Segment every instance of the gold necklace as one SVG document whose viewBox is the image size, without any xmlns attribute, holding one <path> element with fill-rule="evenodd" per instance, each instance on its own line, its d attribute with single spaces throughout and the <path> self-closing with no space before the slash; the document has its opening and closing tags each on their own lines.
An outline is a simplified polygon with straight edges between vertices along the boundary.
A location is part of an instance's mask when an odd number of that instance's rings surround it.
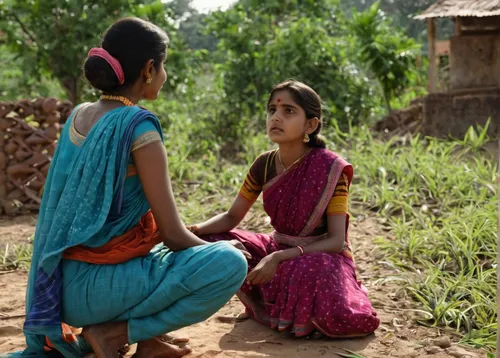
<svg viewBox="0 0 500 358">
<path fill-rule="evenodd" d="M 134 106 L 135 104 L 129 99 L 123 96 L 105 95 L 101 95 L 100 98 L 102 100 L 118 101 L 122 103 L 126 106 Z"/>
<path fill-rule="evenodd" d="M 305 153 L 288 167 L 288 168 L 284 166 L 279 150 L 278 151 L 278 157 L 280 164 L 282 167 L 284 171 L 286 171 L 288 170 L 296 164 L 302 159 L 303 159 L 305 155 L 309 153 L 310 149 L 308 149 Z"/>
</svg>

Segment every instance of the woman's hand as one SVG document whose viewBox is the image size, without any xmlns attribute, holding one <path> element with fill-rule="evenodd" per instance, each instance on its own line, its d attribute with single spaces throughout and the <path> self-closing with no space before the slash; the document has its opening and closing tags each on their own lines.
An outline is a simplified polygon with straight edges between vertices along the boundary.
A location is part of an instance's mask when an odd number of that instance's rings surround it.
<svg viewBox="0 0 500 358">
<path fill-rule="evenodd" d="M 245 257 L 249 260 L 253 258 L 252 257 L 243 244 L 237 240 L 230 240 L 229 243 L 242 252 Z M 185 227 L 191 232 L 199 237 L 199 229 L 197 225 L 192 225 L 194 226 L 189 226 Z"/>
<path fill-rule="evenodd" d="M 229 243 L 242 252 L 247 259 L 252 259 L 252 257 L 243 244 L 237 240 L 230 240 Z"/>
<path fill-rule="evenodd" d="M 198 233 L 199 230 L 197 225 L 193 225 L 191 226 L 186 226 L 186 229 L 194 234 L 199 237 L 200 235 Z"/>
<path fill-rule="evenodd" d="M 248 275 L 246 281 L 250 284 L 254 285 L 267 283 L 271 281 L 274 277 L 276 273 L 277 268 L 280 262 L 280 260 L 278 256 L 274 254 L 270 254 L 262 259 L 259 263 Z"/>
</svg>

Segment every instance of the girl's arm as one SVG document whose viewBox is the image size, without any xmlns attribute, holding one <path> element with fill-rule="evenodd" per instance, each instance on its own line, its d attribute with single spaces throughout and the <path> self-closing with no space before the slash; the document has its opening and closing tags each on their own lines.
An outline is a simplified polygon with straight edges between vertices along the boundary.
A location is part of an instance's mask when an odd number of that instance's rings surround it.
<svg viewBox="0 0 500 358">
<path fill-rule="evenodd" d="M 313 243 L 303 247 L 304 254 L 317 252 L 338 253 L 342 252 L 345 244 L 346 224 L 346 219 L 345 215 L 337 215 L 333 216 L 328 216 L 327 222 L 328 224 L 328 236 L 324 239 Z M 279 262 L 299 256 L 302 254 L 300 248 L 291 248 L 273 253 Z"/>
<path fill-rule="evenodd" d="M 227 232 L 238 226 L 252 206 L 254 202 L 247 200 L 238 194 L 232 204 L 228 211 L 215 216 L 208 220 L 200 224 L 194 226 L 194 232 L 199 236 L 203 235 Z"/>
<path fill-rule="evenodd" d="M 328 237 L 322 240 L 303 247 L 304 254 L 317 252 L 340 253 L 343 249 L 345 241 L 345 235 L 346 219 L 345 215 L 336 215 L 334 216 L 328 216 Z M 298 247 L 294 247 L 280 251 L 277 251 L 263 258 L 259 263 L 247 276 L 247 282 L 254 285 L 266 283 L 272 280 L 276 272 L 278 265 L 283 261 L 288 260 L 301 255 L 302 251 Z"/>
<path fill-rule="evenodd" d="M 337 184 L 331 199 L 326 210 L 327 218 L 328 235 L 326 239 L 311 244 L 303 248 L 304 254 L 308 253 L 319 252 L 340 253 L 344 248 L 346 236 L 346 217 L 348 210 L 348 201 L 349 181 L 346 174 L 343 172 Z M 297 248 L 292 248 L 276 253 L 278 259 L 281 261 L 289 259 L 301 254 L 301 251 Z"/>
<path fill-rule="evenodd" d="M 332 198 L 329 203 L 326 211 L 327 215 L 328 234 L 326 238 L 322 240 L 303 247 L 302 250 L 297 247 L 287 249 L 275 252 L 263 258 L 259 264 L 252 270 L 247 277 L 247 281 L 252 284 L 260 284 L 268 282 L 274 277 L 277 268 L 280 262 L 291 259 L 300 255 L 305 254 L 317 252 L 339 253 L 343 250 L 345 243 L 346 233 L 347 198 L 349 186 L 349 182 L 346 174 L 342 174 L 336 187 Z"/>
</svg>

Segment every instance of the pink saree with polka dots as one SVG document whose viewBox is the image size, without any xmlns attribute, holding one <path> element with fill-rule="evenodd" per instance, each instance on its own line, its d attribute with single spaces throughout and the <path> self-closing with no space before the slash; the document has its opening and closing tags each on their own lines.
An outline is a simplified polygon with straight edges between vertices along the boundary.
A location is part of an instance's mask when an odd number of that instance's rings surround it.
<svg viewBox="0 0 500 358">
<path fill-rule="evenodd" d="M 265 284 L 255 285 L 244 284 L 237 294 L 239 298 L 245 306 L 247 314 L 253 319 L 272 328 L 281 331 L 289 330 L 298 337 L 309 335 L 316 330 L 330 337 L 361 337 L 373 333 L 380 323 L 368 298 L 367 291 L 357 278 L 347 234 L 343 253 L 314 253 L 301 256 L 280 263 L 273 280 Z M 242 243 L 252 255 L 249 265 L 249 270 L 253 269 L 262 258 L 273 252 L 298 245 L 306 245 L 327 236 L 311 236 L 324 214 L 341 173 L 346 173 L 350 184 L 353 173 L 352 166 L 333 152 L 323 149 L 313 149 L 302 161 L 289 170 L 268 181 L 263 188 L 264 209 L 271 219 L 271 224 L 275 230 L 272 234 L 261 234 L 236 229 L 228 233 L 211 235 L 202 237 L 209 241 L 229 240 L 236 239 Z M 346 220 L 348 229 L 349 219 L 347 215 Z"/>
</svg>

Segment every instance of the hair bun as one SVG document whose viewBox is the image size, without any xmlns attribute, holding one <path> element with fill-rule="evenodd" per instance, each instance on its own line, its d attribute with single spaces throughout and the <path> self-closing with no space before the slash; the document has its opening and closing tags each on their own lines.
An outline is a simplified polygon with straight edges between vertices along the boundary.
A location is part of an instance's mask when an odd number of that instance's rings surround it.
<svg viewBox="0 0 500 358">
<path fill-rule="evenodd" d="M 139 80 L 142 71 L 149 60 L 153 61 L 156 71 L 160 71 L 164 59 L 166 55 L 169 39 L 166 33 L 158 26 L 139 18 L 129 17 L 120 19 L 111 25 L 105 33 L 99 47 L 91 49 L 83 67 L 84 74 L 88 82 L 96 89 L 109 94 L 118 94 L 124 88 L 131 86 Z"/>
<path fill-rule="evenodd" d="M 120 85 L 119 80 L 115 72 L 109 63 L 104 59 L 100 57 L 96 56 L 91 56 L 86 59 L 84 66 L 84 73 L 86 78 L 91 85 L 95 88 L 103 92 L 111 92 L 117 88 Z"/>
</svg>

